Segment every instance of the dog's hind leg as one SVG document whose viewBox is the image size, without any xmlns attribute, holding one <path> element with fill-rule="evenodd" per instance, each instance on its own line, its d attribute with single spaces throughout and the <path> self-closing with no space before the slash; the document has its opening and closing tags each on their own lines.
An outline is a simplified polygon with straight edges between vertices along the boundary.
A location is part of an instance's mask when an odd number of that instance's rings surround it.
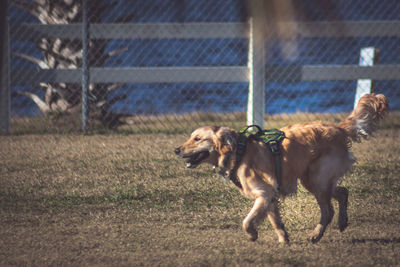
<svg viewBox="0 0 400 267">
<path fill-rule="evenodd" d="M 331 195 L 330 191 L 327 191 L 323 192 L 319 192 L 315 194 L 314 194 L 320 207 L 321 215 L 320 221 L 313 231 L 309 236 L 309 240 L 313 243 L 315 243 L 319 241 L 322 237 L 326 229 L 326 228 L 332 220 L 332 219 L 334 215 L 334 211 L 333 207 L 331 203 Z"/>
<path fill-rule="evenodd" d="M 348 199 L 348 191 L 345 187 L 337 186 L 333 191 L 333 196 L 339 203 L 338 225 L 341 232 L 345 230 L 348 225 L 348 217 L 347 213 Z"/>
<path fill-rule="evenodd" d="M 346 212 L 347 202 L 346 190 L 339 187 L 337 187 L 337 180 L 343 175 L 347 168 L 343 163 L 343 158 L 340 153 L 336 151 L 332 146 L 330 154 L 321 157 L 309 166 L 308 170 L 302 176 L 301 181 L 305 188 L 314 195 L 319 205 L 321 214 L 320 220 L 318 224 L 309 236 L 309 240 L 314 243 L 318 242 L 322 237 L 326 228 L 330 223 L 334 215 L 334 210 L 331 201 L 332 197 L 338 199 L 341 206 L 340 223 L 344 228 L 347 223 L 347 216 Z"/>
<path fill-rule="evenodd" d="M 331 221 L 334 215 L 334 211 L 333 207 L 331 203 L 332 193 L 332 187 L 327 184 L 317 183 L 316 177 L 314 173 L 313 174 L 310 170 L 303 175 L 301 181 L 304 187 L 314 195 L 319 205 L 320 209 L 321 215 L 319 223 L 311 233 L 309 236 L 309 240 L 314 243 L 318 242 L 322 237 L 324 233 L 326 228 Z"/>
<path fill-rule="evenodd" d="M 267 214 L 268 218 L 274 229 L 278 237 L 280 243 L 288 243 L 289 241 L 288 235 L 284 227 L 284 224 L 282 223 L 278 207 L 278 203 L 276 199 L 273 199 L 269 205 L 267 209 Z"/>
<path fill-rule="evenodd" d="M 253 206 L 251 210 L 244 220 L 243 221 L 243 230 L 247 232 L 250 236 L 250 240 L 252 241 L 256 241 L 258 237 L 258 233 L 256 228 L 259 223 L 266 218 L 267 214 L 267 208 L 269 204 L 269 200 L 266 198 L 262 196 L 261 196 L 257 198 L 256 199 Z"/>
</svg>

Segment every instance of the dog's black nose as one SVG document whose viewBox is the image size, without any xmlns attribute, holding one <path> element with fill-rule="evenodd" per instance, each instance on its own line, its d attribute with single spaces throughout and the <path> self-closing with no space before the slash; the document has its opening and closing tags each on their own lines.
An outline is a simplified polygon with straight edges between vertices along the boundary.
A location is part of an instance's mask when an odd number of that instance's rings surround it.
<svg viewBox="0 0 400 267">
<path fill-rule="evenodd" d="M 177 148 L 173 151 L 175 151 L 175 154 L 179 155 L 180 153 L 180 148 Z"/>
</svg>

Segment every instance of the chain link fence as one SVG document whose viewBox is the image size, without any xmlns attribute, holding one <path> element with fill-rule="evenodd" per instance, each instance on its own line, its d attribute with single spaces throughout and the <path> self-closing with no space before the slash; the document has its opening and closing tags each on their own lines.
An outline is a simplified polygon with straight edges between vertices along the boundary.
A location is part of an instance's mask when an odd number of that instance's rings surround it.
<svg viewBox="0 0 400 267">
<path fill-rule="evenodd" d="M 249 1 L 235 0 L 214 1 L 176 0 L 129 1 L 125 0 L 87 0 L 89 29 L 89 44 L 88 63 L 90 68 L 88 100 L 88 129 L 139 132 L 187 132 L 200 125 L 210 124 L 240 127 L 248 123 L 248 106 L 261 99 L 262 106 L 253 107 L 265 121 L 267 127 L 279 127 L 289 123 L 319 119 L 336 121 L 352 110 L 359 78 L 371 79 L 371 90 L 388 96 L 393 113 L 400 109 L 400 31 L 400 2 L 392 0 L 309 0 L 305 1 L 257 0 L 258 6 L 252 7 Z M 10 111 L 11 133 L 29 133 L 74 131 L 82 128 L 82 0 L 47 0 L 25 1 L 8 1 L 10 73 Z M 249 89 L 253 78 L 250 71 L 263 73 L 264 87 L 250 99 Z M 250 35 L 254 10 L 259 10 L 261 27 Z M 251 39 L 262 40 L 261 49 L 253 55 Z M 374 52 L 360 59 L 360 51 L 366 47 L 372 47 Z M 251 58 L 256 61 L 261 58 L 262 68 L 253 71 Z M 372 62 L 370 67 L 357 67 L 365 61 Z"/>
</svg>

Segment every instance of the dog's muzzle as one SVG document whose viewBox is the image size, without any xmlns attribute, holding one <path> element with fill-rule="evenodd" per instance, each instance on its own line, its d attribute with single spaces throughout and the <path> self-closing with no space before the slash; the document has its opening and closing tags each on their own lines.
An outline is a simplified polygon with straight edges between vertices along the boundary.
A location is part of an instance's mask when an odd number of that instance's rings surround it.
<svg viewBox="0 0 400 267">
<path fill-rule="evenodd" d="M 209 157 L 210 153 L 208 150 L 196 152 L 193 152 L 181 155 L 181 150 L 180 148 L 176 148 L 174 151 L 176 155 L 180 156 L 183 158 L 187 158 L 186 165 L 187 168 L 194 168 L 198 165 L 205 159 Z"/>
</svg>

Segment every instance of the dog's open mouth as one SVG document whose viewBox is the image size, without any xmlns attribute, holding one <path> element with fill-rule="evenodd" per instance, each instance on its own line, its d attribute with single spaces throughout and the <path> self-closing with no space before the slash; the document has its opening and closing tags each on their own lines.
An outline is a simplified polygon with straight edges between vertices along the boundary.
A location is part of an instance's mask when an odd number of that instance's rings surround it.
<svg viewBox="0 0 400 267">
<path fill-rule="evenodd" d="M 206 150 L 207 151 L 203 151 L 192 153 L 191 153 L 188 155 L 184 155 L 183 157 L 188 159 L 186 163 L 186 167 L 189 168 L 194 168 L 198 165 L 205 159 L 210 155 L 210 152 Z"/>
</svg>

